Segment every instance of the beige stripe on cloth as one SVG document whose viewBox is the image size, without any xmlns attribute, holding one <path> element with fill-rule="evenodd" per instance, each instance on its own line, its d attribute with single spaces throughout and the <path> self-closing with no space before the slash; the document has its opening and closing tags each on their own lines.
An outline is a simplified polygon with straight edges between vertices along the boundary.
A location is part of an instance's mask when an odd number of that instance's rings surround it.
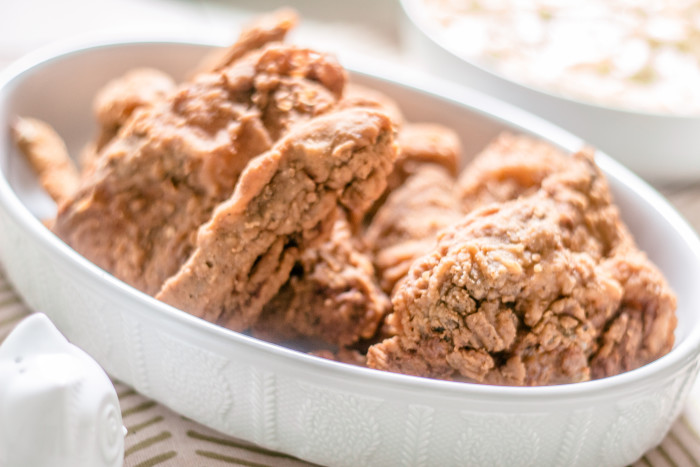
<svg viewBox="0 0 700 467">
<path fill-rule="evenodd" d="M 125 440 L 125 467 L 172 466 L 179 465 L 208 466 L 237 465 L 251 467 L 276 466 L 298 466 L 311 465 L 286 454 L 274 452 L 222 434 L 196 423 L 141 395 L 128 386 L 118 381 L 113 381 L 119 398 L 124 424 L 128 430 Z M 689 466 L 700 467 L 700 402 L 693 399 L 660 445 L 646 453 L 634 466 Z M 21 319 L 29 315 L 29 311 L 0 270 L 0 343 L 6 337 Z"/>
</svg>

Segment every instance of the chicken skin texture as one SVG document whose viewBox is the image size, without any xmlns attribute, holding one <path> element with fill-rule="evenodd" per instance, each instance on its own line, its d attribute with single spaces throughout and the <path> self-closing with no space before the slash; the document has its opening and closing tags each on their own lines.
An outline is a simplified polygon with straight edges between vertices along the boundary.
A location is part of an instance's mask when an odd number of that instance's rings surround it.
<svg viewBox="0 0 700 467">
<path fill-rule="evenodd" d="M 156 298 L 207 320 L 238 331 L 244 330 L 254 324 L 265 305 L 288 279 L 294 264 L 305 249 L 315 247 L 328 237 L 339 205 L 350 211 L 365 211 L 384 190 L 387 176 L 396 157 L 392 123 L 386 115 L 374 110 L 359 108 L 343 110 L 312 119 L 282 139 L 269 151 L 251 161 L 242 175 L 231 198 L 217 207 L 210 221 L 203 225 L 198 233 L 196 249 L 178 273 L 166 281 Z"/>
<path fill-rule="evenodd" d="M 645 364 L 667 353 L 674 343 L 675 298 L 661 274 L 636 247 L 611 200 L 608 185 L 588 152 L 568 158 L 565 169 L 545 177 L 534 193 L 501 203 L 490 203 L 469 213 L 463 220 L 440 233 L 434 250 L 414 262 L 407 276 L 393 296 L 394 313 L 391 319 L 397 335 L 369 348 L 368 367 L 436 378 L 502 385 L 541 385 L 571 383 L 617 374 Z"/>
<path fill-rule="evenodd" d="M 335 347 L 344 347 L 374 336 L 390 306 L 389 298 L 380 289 L 375 278 L 375 271 L 369 256 L 362 246 L 360 239 L 354 236 L 346 216 L 341 209 L 332 228 L 330 238 L 317 247 L 305 250 L 293 268 L 290 278 L 273 300 L 268 303 L 253 329 L 253 335 L 271 341 L 280 341 L 303 338 L 313 338 Z"/>
<path fill-rule="evenodd" d="M 462 218 L 461 206 L 454 192 L 455 180 L 443 167 L 431 164 L 423 164 L 407 179 L 405 183 L 392 192 L 373 218 L 364 236 L 364 240 L 372 252 L 375 265 L 382 289 L 390 294 L 396 285 L 407 273 L 414 260 L 431 250 L 435 243 L 438 232 Z"/>
<path fill-rule="evenodd" d="M 149 294 L 155 294 L 167 278 L 176 273 L 192 252 L 198 227 L 210 218 L 215 207 L 231 195 L 241 173 L 251 159 L 267 150 L 294 126 L 331 110 L 340 96 L 345 78 L 344 70 L 333 59 L 309 50 L 278 44 L 273 44 L 249 54 L 218 72 L 201 74 L 180 86 L 165 99 L 137 109 L 98 155 L 93 168 L 84 178 L 75 195 L 60 204 L 54 226 L 55 233 L 80 253 L 118 278 Z"/>
</svg>

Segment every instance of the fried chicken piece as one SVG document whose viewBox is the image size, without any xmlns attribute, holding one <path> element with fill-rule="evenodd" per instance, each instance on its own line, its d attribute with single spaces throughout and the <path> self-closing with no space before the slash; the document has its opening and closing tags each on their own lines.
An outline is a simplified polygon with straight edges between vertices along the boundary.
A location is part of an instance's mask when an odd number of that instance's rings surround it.
<svg viewBox="0 0 700 467">
<path fill-rule="evenodd" d="M 398 134 L 399 156 L 387 183 L 388 187 L 383 197 L 375 205 L 376 212 L 370 214 L 370 223 L 365 234 L 365 240 L 373 254 L 373 260 L 379 276 L 382 289 L 390 294 L 395 286 L 406 274 L 413 261 L 428 251 L 433 246 L 437 232 L 461 218 L 460 206 L 455 195 L 455 177 L 461 150 L 459 138 L 453 130 L 436 124 L 413 123 L 403 125 Z"/>
<path fill-rule="evenodd" d="M 204 319 L 238 331 L 246 329 L 255 323 L 264 306 L 287 280 L 293 265 L 304 249 L 314 247 L 327 238 L 338 204 L 349 210 L 365 210 L 384 190 L 387 176 L 392 168 L 396 153 L 391 122 L 384 114 L 373 110 L 357 108 L 340 111 L 316 118 L 296 128 L 270 151 L 251 161 L 241 177 L 231 198 L 217 207 L 210 221 L 199 230 L 196 250 L 176 275 L 167 280 L 156 298 Z"/>
<path fill-rule="evenodd" d="M 600 378 L 631 370 L 655 360 L 669 351 L 673 344 L 673 335 L 677 322 L 675 313 L 676 299 L 659 270 L 652 266 L 644 253 L 633 248 L 625 250 L 621 249 L 603 265 L 623 286 L 624 294 L 617 316 L 606 324 L 605 330 L 599 338 L 599 348 L 591 360 L 591 372 L 593 378 Z"/>
<path fill-rule="evenodd" d="M 332 229 L 330 239 L 319 246 L 304 250 L 294 267 L 290 278 L 267 305 L 253 329 L 254 335 L 265 340 L 279 342 L 302 338 L 320 339 L 328 344 L 342 348 L 374 335 L 379 324 L 390 307 L 388 298 L 377 285 L 373 266 L 363 247 L 355 236 L 346 215 L 341 211 Z M 376 90 L 352 83 L 347 83 L 337 109 L 366 108 L 382 110 L 390 118 L 395 128 L 403 122 L 403 116 L 396 102 Z M 351 214 L 356 218 L 362 218 L 364 211 L 356 211 Z"/>
<path fill-rule="evenodd" d="M 542 182 L 550 174 L 564 170 L 568 160 L 564 153 L 545 141 L 535 139 L 527 136 L 508 133 L 502 133 L 480 153 L 460 175 L 457 184 L 457 195 L 462 201 L 463 205 L 462 209 L 467 212 L 489 203 L 506 201 L 533 193 L 539 189 Z"/>
<path fill-rule="evenodd" d="M 159 70 L 151 68 L 138 68 L 129 71 L 122 76 L 114 79 L 101 88 L 96 95 L 93 104 L 95 115 L 100 126 L 100 131 L 95 146 L 94 153 L 97 154 L 117 133 L 137 108 L 152 105 L 156 102 L 164 99 L 176 89 L 176 83 L 170 76 Z"/>
<path fill-rule="evenodd" d="M 242 30 L 235 43 L 226 49 L 215 51 L 207 55 L 195 69 L 194 74 L 205 72 L 218 71 L 229 66 L 251 51 L 261 48 L 270 43 L 283 41 L 288 32 L 295 27 L 298 21 L 298 14 L 292 8 L 283 8 L 258 17 Z"/>
<path fill-rule="evenodd" d="M 83 167 L 90 168 L 97 153 L 109 142 L 137 108 L 152 104 L 165 97 L 176 88 L 176 83 L 170 76 L 159 70 L 151 68 L 138 68 L 129 71 L 122 76 L 111 81 L 97 92 L 93 105 L 97 120 L 101 127 L 96 143 L 84 152 Z M 244 28 L 234 44 L 227 49 L 214 51 L 203 60 L 195 74 L 222 70 L 250 52 L 261 48 L 269 43 L 282 41 L 290 29 L 297 24 L 297 14 L 292 9 L 282 9 L 262 16 Z"/>
<path fill-rule="evenodd" d="M 400 150 L 392 180 L 395 184 L 392 188 L 400 185 L 406 178 L 414 173 L 418 168 L 427 163 L 443 166 L 453 178 L 457 175 L 461 151 L 461 144 L 458 136 L 455 131 L 442 125 L 431 123 L 411 123 L 403 126 L 398 134 L 398 143 Z"/>
<path fill-rule="evenodd" d="M 402 124 L 398 134 L 399 154 L 393 170 L 387 181 L 387 189 L 370 210 L 363 218 L 352 218 L 353 225 L 369 224 L 379 210 L 386 202 L 390 194 L 396 189 L 404 184 L 406 180 L 427 164 L 443 167 L 452 179 L 456 175 L 458 163 L 460 158 L 461 146 L 458 136 L 453 130 L 437 124 L 421 123 Z M 455 183 L 451 179 L 447 185 L 451 186 Z M 418 238 L 418 233 L 413 237 Z"/>
<path fill-rule="evenodd" d="M 18 147 L 30 164 L 37 175 L 41 185 L 54 200 L 58 203 L 71 197 L 79 185 L 79 176 L 78 171 L 68 152 L 64 142 L 52 127 L 45 122 L 32 118 L 17 118 L 12 126 L 12 133 Z"/>
<path fill-rule="evenodd" d="M 338 104 L 339 108 L 366 107 L 381 110 L 389 116 L 393 123 L 395 128 L 400 129 L 405 121 L 404 117 L 397 102 L 388 96 L 374 89 L 351 82 L 345 86 L 343 97 Z"/>
<path fill-rule="evenodd" d="M 330 239 L 319 246 L 304 250 L 294 267 L 290 278 L 282 287 L 278 294 L 268 303 L 253 330 L 256 336 L 269 341 L 281 342 L 299 338 L 318 339 L 341 349 L 358 341 L 372 337 L 390 306 L 389 300 L 377 285 L 373 266 L 359 239 L 354 237 L 352 228 L 345 214 L 341 211 L 332 229 Z M 357 107 L 379 109 L 389 116 L 395 128 L 403 124 L 403 117 L 397 103 L 387 96 L 373 89 L 352 83 L 347 83 L 337 109 L 359 108 Z M 364 211 L 354 211 L 353 217 L 362 218 Z"/>
<path fill-rule="evenodd" d="M 277 136 L 286 133 L 291 127 L 333 108 L 342 91 L 346 73 L 334 59 L 310 50 L 282 45 L 271 45 L 261 50 L 255 51 L 220 72 L 203 74 L 182 85 L 166 99 L 136 110 L 117 135 L 100 153 L 93 171 L 85 178 L 79 191 L 60 205 L 54 228 L 55 233 L 85 257 L 120 279 L 149 294 L 156 293 L 166 279 L 177 272 L 193 250 L 198 227 L 209 219 L 215 206 L 230 196 L 240 174 L 250 159 L 268 150 Z"/>
<path fill-rule="evenodd" d="M 292 271 L 290 279 L 284 284 L 280 291 L 265 307 L 261 316 L 253 328 L 254 335 L 266 340 L 279 342 L 301 337 L 320 339 L 327 343 L 341 348 L 372 337 L 390 306 L 389 300 L 376 283 L 374 268 L 368 255 L 363 252 L 359 239 L 353 236 L 350 225 L 344 213 L 340 212 L 330 234 L 330 238 L 319 246 L 304 250 Z"/>
<path fill-rule="evenodd" d="M 537 192 L 504 203 L 486 205 L 470 213 L 464 220 L 442 232 L 433 251 L 415 262 L 392 298 L 398 335 L 369 348 L 368 367 L 429 377 L 495 384 L 534 385 L 569 383 L 610 375 L 638 367 L 668 352 L 673 345 L 675 298 L 658 271 L 637 248 L 612 203 L 607 184 L 588 153 L 580 153 L 566 160 L 564 171 L 546 176 Z"/>
<path fill-rule="evenodd" d="M 437 232 L 461 219 L 460 204 L 454 193 L 454 179 L 443 167 L 431 164 L 424 164 L 401 186 L 392 192 L 372 220 L 364 236 L 364 240 L 372 252 L 375 266 L 380 279 L 381 289 L 390 294 L 396 283 L 407 274 L 409 268 L 415 259 L 428 252 L 434 245 Z"/>
</svg>

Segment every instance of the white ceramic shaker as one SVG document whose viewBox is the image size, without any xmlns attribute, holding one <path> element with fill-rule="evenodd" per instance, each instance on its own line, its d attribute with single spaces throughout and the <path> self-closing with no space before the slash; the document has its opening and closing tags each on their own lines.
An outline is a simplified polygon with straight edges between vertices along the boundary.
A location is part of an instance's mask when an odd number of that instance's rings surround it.
<svg viewBox="0 0 700 467">
<path fill-rule="evenodd" d="M 119 403 L 114 387 L 105 372 L 91 357 L 68 341 L 44 314 L 34 314 L 19 323 L 0 347 L 0 467 L 82 467 L 122 466 L 124 453 L 124 434 Z"/>
</svg>

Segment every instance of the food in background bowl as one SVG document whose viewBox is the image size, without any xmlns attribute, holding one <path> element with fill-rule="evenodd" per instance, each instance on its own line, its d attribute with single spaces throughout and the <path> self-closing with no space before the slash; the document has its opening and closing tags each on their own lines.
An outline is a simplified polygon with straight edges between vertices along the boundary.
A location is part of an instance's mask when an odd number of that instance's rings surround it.
<svg viewBox="0 0 700 467">
<path fill-rule="evenodd" d="M 642 177 L 655 183 L 697 180 L 700 175 L 697 140 L 700 129 L 700 110 L 696 82 L 698 78 L 697 2 L 585 2 L 511 1 L 485 2 L 401 0 L 406 19 L 403 38 L 413 63 L 432 73 L 494 96 L 558 124 L 615 158 Z"/>
<path fill-rule="evenodd" d="M 700 90 L 696 84 L 700 79 L 700 2 L 670 2 L 642 1 L 633 3 L 622 1 L 554 2 L 546 1 L 476 1 L 420 0 L 444 40 L 456 44 L 465 55 L 496 70 L 511 79 L 568 96 L 610 106 L 639 111 L 700 116 Z"/>
<path fill-rule="evenodd" d="M 14 128 L 17 140 L 44 180 L 55 181 L 54 173 L 73 186 L 48 186 L 59 204 L 56 217 L 47 223 L 67 244 L 116 277 L 170 305 L 236 331 L 248 331 L 271 340 L 318 339 L 327 345 L 316 353 L 362 364 L 367 346 L 367 367 L 423 376 L 502 385 L 543 385 L 586 381 L 635 369 L 666 354 L 673 345 L 676 299 L 660 273 L 637 248 L 613 204 L 606 181 L 589 151 L 569 156 L 523 136 L 501 136 L 454 180 L 461 145 L 453 131 L 438 125 L 408 124 L 390 98 L 357 86 L 344 97 L 346 71 L 330 56 L 278 42 L 295 20 L 290 12 L 279 12 L 252 25 L 228 51 L 179 86 L 155 70 L 134 70 L 99 92 L 96 107 L 101 129 L 97 140 L 86 153 L 79 181 L 65 175 L 71 162 L 55 134 L 37 122 L 20 119 Z"/>
</svg>

